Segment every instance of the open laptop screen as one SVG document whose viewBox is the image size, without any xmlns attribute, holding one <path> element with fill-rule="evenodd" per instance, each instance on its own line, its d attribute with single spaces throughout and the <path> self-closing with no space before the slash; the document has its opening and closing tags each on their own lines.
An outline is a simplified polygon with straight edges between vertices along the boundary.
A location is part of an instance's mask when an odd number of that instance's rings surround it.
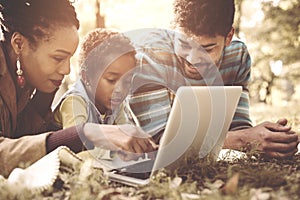
<svg viewBox="0 0 300 200">
<path fill-rule="evenodd" d="M 241 94 L 242 88 L 238 86 L 213 86 L 209 87 L 197 86 L 183 86 L 178 89 L 176 95 L 167 123 L 165 130 L 161 139 L 160 144 L 155 160 L 146 161 L 145 163 L 141 162 L 132 166 L 128 166 L 114 170 L 108 175 L 115 181 L 119 181 L 124 183 L 133 182 L 137 179 L 146 179 L 158 170 L 162 168 L 167 168 L 172 169 L 176 168 L 182 164 L 181 159 L 196 151 L 200 158 L 209 155 L 216 159 L 222 147 Z M 131 179 L 125 179 L 130 175 Z M 137 184 L 144 183 L 139 181 Z"/>
</svg>

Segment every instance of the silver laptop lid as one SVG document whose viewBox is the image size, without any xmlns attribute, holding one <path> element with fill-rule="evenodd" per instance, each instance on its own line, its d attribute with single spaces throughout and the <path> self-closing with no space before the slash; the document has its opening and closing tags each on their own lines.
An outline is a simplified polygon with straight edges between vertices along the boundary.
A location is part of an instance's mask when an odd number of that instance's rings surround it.
<svg viewBox="0 0 300 200">
<path fill-rule="evenodd" d="M 153 176 L 160 168 L 175 169 L 184 164 L 184 158 L 188 156 L 198 156 L 202 158 L 210 154 L 211 158 L 216 160 L 219 153 L 222 147 L 234 114 L 241 94 L 242 88 L 238 86 L 213 86 L 209 87 L 199 86 L 183 86 L 178 89 L 176 95 L 167 123 L 166 127 L 160 142 L 160 146 L 148 177 Z M 127 174 L 121 174 L 109 173 L 110 180 L 133 186 L 149 184 L 149 178 L 143 179 L 131 177 Z M 130 173 L 139 173 L 147 171 L 142 165 L 138 165 L 138 170 L 127 166 L 126 171 Z"/>
<path fill-rule="evenodd" d="M 162 168 L 176 168 L 182 164 L 182 159 L 196 153 L 201 159 L 209 154 L 211 158 L 216 160 L 219 153 L 222 147 L 238 103 L 242 89 L 240 86 L 212 86 L 208 87 L 198 86 L 183 86 L 178 89 L 166 127 L 166 128 L 160 142 L 160 146 L 155 160 L 153 172 Z"/>
</svg>

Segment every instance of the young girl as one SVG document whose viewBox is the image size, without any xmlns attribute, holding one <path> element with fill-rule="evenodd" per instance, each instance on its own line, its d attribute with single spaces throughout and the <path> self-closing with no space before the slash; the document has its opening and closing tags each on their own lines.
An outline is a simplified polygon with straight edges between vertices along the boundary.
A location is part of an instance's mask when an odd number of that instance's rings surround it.
<svg viewBox="0 0 300 200">
<path fill-rule="evenodd" d="M 118 118 L 114 120 L 112 114 L 118 110 L 120 105 L 127 95 L 127 94 L 133 70 L 136 66 L 134 49 L 131 45 L 130 40 L 120 33 L 110 31 L 106 29 L 95 29 L 87 34 L 82 44 L 79 61 L 81 68 L 80 78 L 62 97 L 58 105 L 54 106 L 55 112 L 55 120 L 61 127 L 65 128 L 86 122 L 92 122 L 104 124 L 112 124 L 117 122 L 122 123 L 127 122 L 119 120 L 126 120 Z"/>
<path fill-rule="evenodd" d="M 66 128 L 86 122 L 90 122 L 104 124 L 123 124 L 129 122 L 122 111 L 122 103 L 127 95 L 134 69 L 136 65 L 135 54 L 134 48 L 131 44 L 130 40 L 122 34 L 104 29 L 95 29 L 87 34 L 82 44 L 79 61 L 81 68 L 80 78 L 62 97 L 58 105 L 54 106 L 55 112 L 55 120 L 59 126 Z"/>
</svg>

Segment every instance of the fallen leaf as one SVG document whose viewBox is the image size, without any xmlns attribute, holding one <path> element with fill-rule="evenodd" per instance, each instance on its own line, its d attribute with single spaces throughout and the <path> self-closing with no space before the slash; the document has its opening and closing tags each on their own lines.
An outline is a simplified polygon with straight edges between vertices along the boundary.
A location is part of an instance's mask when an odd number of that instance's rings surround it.
<svg viewBox="0 0 300 200">
<path fill-rule="evenodd" d="M 238 185 L 239 177 L 239 173 L 235 173 L 226 183 L 222 189 L 221 189 L 224 194 L 232 194 L 236 193 Z"/>
<path fill-rule="evenodd" d="M 178 177 L 176 177 L 171 181 L 170 185 L 170 188 L 178 188 L 180 186 L 182 182 L 182 178 Z"/>
</svg>

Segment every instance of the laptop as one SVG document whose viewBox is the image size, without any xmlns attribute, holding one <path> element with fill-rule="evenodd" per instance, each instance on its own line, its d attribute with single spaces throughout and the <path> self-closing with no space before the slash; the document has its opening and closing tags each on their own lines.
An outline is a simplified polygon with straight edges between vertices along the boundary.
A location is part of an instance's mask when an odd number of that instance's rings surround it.
<svg viewBox="0 0 300 200">
<path fill-rule="evenodd" d="M 166 127 L 160 140 L 159 146 L 154 159 L 146 158 L 115 169 L 105 171 L 111 181 L 118 182 L 127 185 L 134 186 L 145 185 L 149 183 L 150 179 L 158 170 L 163 168 L 172 170 L 177 168 L 181 165 L 184 158 L 193 154 L 201 158 L 209 156 L 209 158 L 217 160 L 236 109 L 242 90 L 242 86 L 182 86 L 177 91 L 167 122 Z"/>
</svg>

